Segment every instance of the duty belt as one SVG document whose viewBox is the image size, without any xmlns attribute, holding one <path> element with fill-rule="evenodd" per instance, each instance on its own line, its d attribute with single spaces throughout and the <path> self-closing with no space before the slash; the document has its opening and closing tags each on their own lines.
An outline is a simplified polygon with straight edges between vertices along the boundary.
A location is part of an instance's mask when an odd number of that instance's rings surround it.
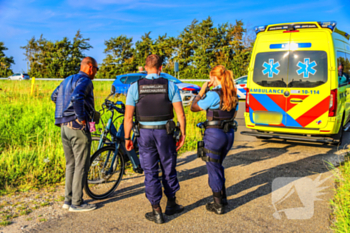
<svg viewBox="0 0 350 233">
<path fill-rule="evenodd" d="M 166 125 L 143 125 L 139 123 L 139 128 L 142 129 L 166 129 Z"/>
<path fill-rule="evenodd" d="M 204 124 L 205 128 L 223 128 L 223 121 L 205 121 Z"/>
<path fill-rule="evenodd" d="M 236 130 L 237 125 L 236 124 L 234 120 L 223 120 L 219 121 L 205 121 L 204 124 L 205 128 L 215 128 L 224 129 L 225 132 L 228 132 L 230 128 L 232 128 Z"/>
</svg>

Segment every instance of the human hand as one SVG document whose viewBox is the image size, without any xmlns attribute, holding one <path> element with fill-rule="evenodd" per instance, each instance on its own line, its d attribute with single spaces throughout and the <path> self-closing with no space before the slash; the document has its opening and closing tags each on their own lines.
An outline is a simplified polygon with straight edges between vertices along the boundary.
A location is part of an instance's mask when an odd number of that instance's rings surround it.
<svg viewBox="0 0 350 233">
<path fill-rule="evenodd" d="M 179 151 L 180 149 L 184 144 L 186 136 L 182 135 L 181 135 L 179 140 L 176 144 L 176 151 Z"/>
<path fill-rule="evenodd" d="M 130 150 L 134 149 L 134 146 L 132 141 L 130 140 L 125 140 L 125 146 L 127 151 L 132 151 Z"/>
<path fill-rule="evenodd" d="M 208 86 L 211 87 L 209 86 L 211 82 L 205 82 L 202 86 L 200 92 L 198 94 L 201 98 L 205 93 Z"/>
<path fill-rule="evenodd" d="M 86 125 L 86 120 L 78 121 L 80 120 L 76 119 L 77 123 L 84 126 Z"/>
</svg>

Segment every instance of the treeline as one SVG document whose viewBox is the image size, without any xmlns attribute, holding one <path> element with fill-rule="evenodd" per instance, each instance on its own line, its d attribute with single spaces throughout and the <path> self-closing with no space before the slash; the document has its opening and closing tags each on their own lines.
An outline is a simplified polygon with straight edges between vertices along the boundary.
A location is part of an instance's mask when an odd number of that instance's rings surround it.
<svg viewBox="0 0 350 233">
<path fill-rule="evenodd" d="M 13 72 L 11 69 L 11 65 L 14 64 L 15 64 L 14 61 L 13 57 L 7 57 L 4 52 L 6 50 L 8 50 L 9 49 L 5 47 L 3 42 L 0 42 L 0 77 L 7 77 L 13 74 Z"/>
<path fill-rule="evenodd" d="M 93 47 L 88 43 L 89 39 L 83 37 L 79 30 L 71 42 L 66 36 L 60 41 L 52 42 L 45 39 L 42 34 L 38 40 L 33 37 L 30 41 L 29 39 L 27 46 L 20 47 L 25 50 L 26 59 L 29 63 L 29 69 L 28 73 L 31 77 L 44 78 L 65 78 L 78 72 L 80 68 L 80 62 L 85 56 L 84 51 L 88 50 Z"/>
<path fill-rule="evenodd" d="M 209 17 L 201 22 L 195 20 L 188 26 L 176 37 L 171 37 L 164 35 L 152 38 L 150 32 L 144 34 L 139 41 L 134 42 L 133 38 L 122 35 L 114 37 L 104 42 L 106 47 L 104 53 L 107 55 L 100 65 L 100 70 L 97 75 L 97 78 L 113 78 L 117 75 L 125 73 L 137 72 L 137 66 L 144 66 L 146 58 L 149 54 L 159 54 L 163 59 L 163 71 L 167 73 L 174 74 L 174 66 L 175 62 L 179 62 L 180 77 L 198 79 L 207 77 L 211 68 L 216 65 L 221 64 L 233 71 L 235 77 L 246 75 L 250 57 L 252 45 L 254 38 L 250 37 L 242 21 L 236 21 L 235 24 L 225 24 L 214 26 L 213 20 Z M 57 78 L 64 78 L 72 74 L 77 73 L 81 59 L 87 55 L 87 51 L 93 47 L 89 43 L 89 38 L 83 38 L 79 30 L 71 42 L 67 37 L 60 41 L 52 42 L 44 39 L 42 35 L 39 39 L 32 38 L 27 45 L 20 48 L 25 49 L 25 55 L 29 65 L 29 75 L 34 77 Z"/>
</svg>

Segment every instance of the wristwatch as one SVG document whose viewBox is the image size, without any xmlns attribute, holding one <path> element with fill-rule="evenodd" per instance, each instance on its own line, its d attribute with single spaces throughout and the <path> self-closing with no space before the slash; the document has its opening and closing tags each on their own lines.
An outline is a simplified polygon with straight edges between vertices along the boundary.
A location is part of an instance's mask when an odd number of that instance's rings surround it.
<svg viewBox="0 0 350 233">
<path fill-rule="evenodd" d="M 125 138 L 125 140 L 131 140 L 130 136 L 129 138 Z"/>
</svg>

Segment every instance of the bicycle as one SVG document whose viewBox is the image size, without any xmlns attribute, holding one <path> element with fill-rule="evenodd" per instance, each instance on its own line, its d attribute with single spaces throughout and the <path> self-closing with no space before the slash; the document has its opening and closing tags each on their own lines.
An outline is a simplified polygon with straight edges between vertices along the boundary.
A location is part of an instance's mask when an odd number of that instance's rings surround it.
<svg viewBox="0 0 350 233">
<path fill-rule="evenodd" d="M 140 166 L 140 162 L 136 152 L 137 148 L 137 140 L 135 136 L 137 133 L 137 127 L 133 128 L 133 132 L 132 140 L 136 149 L 129 151 L 126 150 L 124 136 L 124 125 L 122 122 L 117 130 L 113 123 L 119 118 L 123 117 L 125 113 L 125 106 L 123 102 L 119 101 L 114 103 L 107 98 L 102 106 L 104 111 L 104 108 L 111 112 L 111 116 L 108 121 L 105 130 L 103 131 L 99 140 L 98 150 L 90 157 L 90 165 L 87 176 L 85 179 L 84 191 L 92 198 L 98 200 L 107 198 L 118 186 L 125 171 L 125 164 L 129 159 L 133 166 L 134 171 L 142 174 L 143 172 Z M 110 142 L 105 141 L 106 137 L 110 132 L 111 138 Z M 114 119 L 114 112 L 116 111 L 121 114 L 121 115 Z"/>
</svg>

